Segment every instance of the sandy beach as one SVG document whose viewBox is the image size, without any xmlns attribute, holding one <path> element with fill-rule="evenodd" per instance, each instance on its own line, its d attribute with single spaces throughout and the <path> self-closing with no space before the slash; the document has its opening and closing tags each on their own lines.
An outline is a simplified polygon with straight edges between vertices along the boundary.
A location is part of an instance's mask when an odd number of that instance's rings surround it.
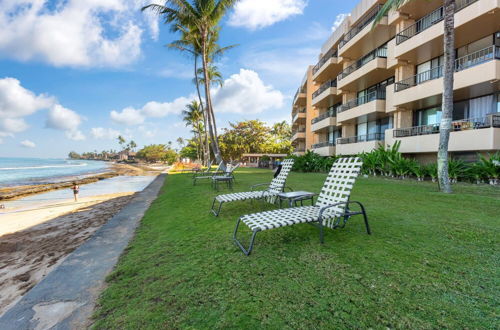
<svg viewBox="0 0 500 330">
<path fill-rule="evenodd" d="M 75 202 L 72 197 L 72 191 L 65 186 L 71 182 L 60 182 L 54 185 L 41 185 L 38 190 L 21 186 L 4 188 L 4 192 L 8 189 L 15 194 L 11 198 L 0 200 L 5 208 L 0 209 L 0 315 L 16 302 L 28 291 L 63 261 L 65 257 L 89 238 L 98 229 L 124 207 L 136 192 L 141 191 L 155 178 L 159 171 L 127 165 L 117 165 L 109 175 L 96 174 L 87 181 L 81 181 L 79 200 Z"/>
<path fill-rule="evenodd" d="M 4 312 L 24 294 L 59 264 L 65 257 L 89 238 L 99 228 L 131 200 L 133 192 L 126 192 L 88 197 L 82 198 L 77 204 L 70 200 L 59 201 L 55 204 L 38 205 L 37 209 L 23 210 L 8 209 L 0 211 L 0 315 Z"/>
</svg>

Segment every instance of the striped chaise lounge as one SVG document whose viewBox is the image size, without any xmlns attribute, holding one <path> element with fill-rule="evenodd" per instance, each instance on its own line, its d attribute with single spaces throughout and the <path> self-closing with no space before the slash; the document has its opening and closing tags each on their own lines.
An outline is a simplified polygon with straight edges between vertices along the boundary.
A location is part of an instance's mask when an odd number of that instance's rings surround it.
<svg viewBox="0 0 500 330">
<path fill-rule="evenodd" d="M 223 173 L 223 166 L 224 164 L 222 160 L 215 171 L 216 172 L 210 172 L 210 167 L 209 170 L 207 172 L 199 173 L 195 173 L 193 176 L 193 185 L 196 185 L 197 180 L 202 179 L 212 179 L 213 176 L 218 175 L 222 175 Z"/>
<path fill-rule="evenodd" d="M 349 158 L 340 158 L 334 163 L 326 179 L 322 189 L 314 206 L 305 206 L 280 209 L 245 215 L 239 218 L 237 221 L 233 236 L 235 244 L 248 256 L 252 251 L 255 237 L 258 232 L 270 229 L 302 223 L 309 223 L 319 227 L 320 242 L 323 243 L 323 228 L 327 227 L 332 229 L 343 228 L 348 220 L 351 216 L 361 214 L 363 215 L 367 233 L 371 234 L 364 206 L 359 202 L 349 200 L 351 190 L 361 169 L 362 161 L 357 157 L 351 157 Z M 241 221 L 250 228 L 252 234 L 248 248 L 245 248 L 237 238 L 237 232 Z M 356 204 L 360 207 L 360 211 L 353 211 L 349 209 L 350 204 Z"/>
<path fill-rule="evenodd" d="M 219 215 L 223 203 L 238 201 L 260 199 L 267 199 L 267 202 L 274 203 L 278 194 L 284 191 L 287 178 L 290 171 L 293 165 L 294 161 L 293 159 L 284 159 L 281 170 L 277 176 L 272 180 L 270 184 L 262 183 L 251 186 L 251 191 L 226 194 L 216 196 L 212 204 L 211 211 L 215 216 Z M 268 185 L 267 190 L 254 190 L 255 188 L 264 185 Z M 216 202 L 219 203 L 216 210 Z"/>
</svg>

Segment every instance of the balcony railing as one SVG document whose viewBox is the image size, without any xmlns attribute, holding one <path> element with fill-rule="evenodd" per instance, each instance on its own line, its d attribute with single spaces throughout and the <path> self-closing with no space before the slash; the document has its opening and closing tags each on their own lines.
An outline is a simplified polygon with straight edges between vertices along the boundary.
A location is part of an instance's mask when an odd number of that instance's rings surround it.
<svg viewBox="0 0 500 330">
<path fill-rule="evenodd" d="M 301 129 L 296 129 L 292 131 L 292 135 L 295 135 L 299 133 L 305 133 L 306 131 L 306 129 L 304 128 L 299 128 Z"/>
<path fill-rule="evenodd" d="M 363 96 L 353 99 L 352 99 L 345 103 L 341 105 L 341 106 L 337 111 L 337 113 L 343 112 L 361 105 L 364 104 L 368 103 L 375 100 L 385 100 L 386 98 L 386 92 L 385 88 L 381 88 L 377 90 L 369 93 Z"/>
<path fill-rule="evenodd" d="M 457 72 L 486 62 L 495 59 L 500 59 L 500 47 L 496 46 L 491 46 L 459 58 L 455 60 L 455 72 Z M 443 76 L 443 66 L 440 66 L 418 74 L 395 83 L 394 88 L 396 93 L 397 92 L 404 90 L 430 80 L 437 79 Z"/>
<path fill-rule="evenodd" d="M 303 147 L 301 148 L 296 148 L 295 147 L 294 152 L 305 152 L 305 148 Z"/>
<path fill-rule="evenodd" d="M 380 57 L 381 58 L 386 58 L 387 56 L 387 44 L 384 45 L 370 52 L 346 68 L 337 76 L 337 80 L 340 80 L 344 78 L 360 68 L 370 62 L 376 58 Z"/>
<path fill-rule="evenodd" d="M 330 80 L 322 84 L 318 89 L 318 90 L 313 93 L 312 96 L 313 99 L 320 95 L 322 92 L 331 87 L 337 87 L 337 80 L 335 79 L 331 80 Z"/>
<path fill-rule="evenodd" d="M 314 74 L 331 58 L 334 58 L 338 56 L 337 51 L 335 48 L 333 48 L 324 55 L 313 68 L 312 71 L 313 75 Z"/>
<path fill-rule="evenodd" d="M 352 39 L 367 26 L 374 20 L 383 5 L 378 5 L 366 14 L 364 18 L 349 31 L 345 34 L 343 38 L 340 42 L 339 44 L 339 48 L 342 48 L 346 43 Z"/>
<path fill-rule="evenodd" d="M 292 117 L 292 123 L 294 123 L 299 117 L 300 113 L 304 113 L 306 112 L 305 110 L 307 109 L 301 109 L 296 112 L 298 113 L 295 113 Z"/>
<path fill-rule="evenodd" d="M 380 141 L 384 140 L 386 134 L 382 133 L 371 133 L 369 134 L 356 136 L 343 138 L 338 138 L 336 143 L 339 144 L 348 144 L 361 142 L 376 141 Z"/>
<path fill-rule="evenodd" d="M 417 21 L 413 24 L 396 35 L 396 44 L 398 45 L 403 42 L 422 32 L 432 26 L 443 20 L 444 16 L 444 7 L 439 7 L 439 8 L 428 14 Z M 455 0 L 455 12 L 457 12 L 473 3 L 479 0 Z"/>
<path fill-rule="evenodd" d="M 334 147 L 336 145 L 335 142 L 332 142 L 327 141 L 318 143 L 312 145 L 312 148 L 315 149 L 326 147 Z"/>
<path fill-rule="evenodd" d="M 500 114 L 493 114 L 485 117 L 476 118 L 459 120 L 452 122 L 452 131 L 458 131 L 480 129 L 493 127 L 500 128 Z M 427 125 L 396 129 L 393 130 L 393 137 L 396 138 L 424 135 L 434 134 L 438 134 L 440 130 L 440 124 L 434 124 L 432 125 Z"/>
<path fill-rule="evenodd" d="M 314 124 L 324 119 L 332 117 L 336 117 L 337 111 L 337 109 L 332 109 L 334 110 L 330 110 L 316 117 L 311 120 L 311 123 Z"/>
</svg>

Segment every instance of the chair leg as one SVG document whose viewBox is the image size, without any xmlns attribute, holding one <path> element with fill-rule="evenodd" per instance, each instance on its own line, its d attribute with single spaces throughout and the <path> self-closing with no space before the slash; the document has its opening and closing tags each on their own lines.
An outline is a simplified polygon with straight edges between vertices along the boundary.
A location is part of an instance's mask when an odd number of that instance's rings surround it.
<svg viewBox="0 0 500 330">
<path fill-rule="evenodd" d="M 215 204 L 216 200 L 216 198 L 214 198 L 214 200 L 212 204 L 211 211 L 217 218 L 220 213 L 220 212 L 222 205 L 225 202 L 219 202 L 219 205 L 217 210 L 214 209 Z"/>
<path fill-rule="evenodd" d="M 258 231 L 253 231 L 252 234 L 248 249 L 245 248 L 237 238 L 237 232 L 241 219 L 240 217 L 237 221 L 235 229 L 233 235 L 233 239 L 235 243 L 242 251 L 248 257 L 253 249 L 253 248 L 255 237 Z"/>
<path fill-rule="evenodd" d="M 320 234 L 319 232 L 320 239 L 320 243 L 323 244 L 324 244 L 324 234 L 322 222 L 320 219 L 319 224 L 319 228 Z"/>
<path fill-rule="evenodd" d="M 368 236 L 369 235 L 371 235 L 371 231 L 369 226 L 368 219 L 364 206 L 360 203 L 359 204 L 361 208 L 362 214 L 363 215 L 366 228 Z"/>
</svg>

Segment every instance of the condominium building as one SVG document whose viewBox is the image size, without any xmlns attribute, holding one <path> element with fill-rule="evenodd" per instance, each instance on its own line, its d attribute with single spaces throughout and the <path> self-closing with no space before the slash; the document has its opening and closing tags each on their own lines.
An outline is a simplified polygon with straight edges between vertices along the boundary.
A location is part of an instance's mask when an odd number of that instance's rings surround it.
<svg viewBox="0 0 500 330">
<path fill-rule="evenodd" d="M 388 14 L 373 28 L 373 22 L 385 0 L 362 0 L 322 46 L 317 65 L 309 68 L 294 100 L 293 111 L 293 125 L 296 133 L 294 142 L 299 151 L 310 149 L 321 155 L 347 155 L 370 151 L 382 144 L 391 145 L 401 140 L 400 151 L 423 161 L 434 159 L 438 148 L 443 82 L 443 1 L 409 1 L 397 10 Z M 479 152 L 494 152 L 500 149 L 500 0 L 456 0 L 455 25 L 455 38 L 456 58 L 454 80 L 454 113 L 449 145 L 450 152 L 457 157 L 473 157 Z M 300 111 L 305 111 L 301 118 L 296 118 Z"/>
</svg>

